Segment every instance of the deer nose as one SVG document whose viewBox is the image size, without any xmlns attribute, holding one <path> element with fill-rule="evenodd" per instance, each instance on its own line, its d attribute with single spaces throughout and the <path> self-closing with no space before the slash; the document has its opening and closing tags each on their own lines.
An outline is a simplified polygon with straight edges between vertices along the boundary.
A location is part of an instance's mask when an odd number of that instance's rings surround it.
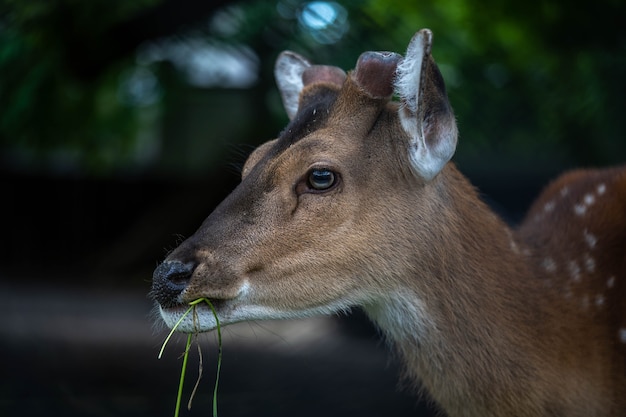
<svg viewBox="0 0 626 417">
<path fill-rule="evenodd" d="M 165 261 L 158 266 L 153 273 L 153 277 L 151 293 L 152 298 L 156 301 L 163 307 L 171 307 L 181 303 L 177 298 L 187 286 L 195 268 L 195 265 L 191 263 L 185 263 L 178 261 Z"/>
</svg>

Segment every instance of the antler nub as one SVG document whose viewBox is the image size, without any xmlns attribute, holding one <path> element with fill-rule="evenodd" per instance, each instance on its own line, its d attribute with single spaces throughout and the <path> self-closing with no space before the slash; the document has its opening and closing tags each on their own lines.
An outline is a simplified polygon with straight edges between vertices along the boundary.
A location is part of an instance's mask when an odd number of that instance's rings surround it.
<svg viewBox="0 0 626 417">
<path fill-rule="evenodd" d="M 393 94 L 394 86 L 394 80 L 397 67 L 402 58 L 401 55 L 390 52 L 374 52 L 371 51 L 361 54 L 357 62 L 353 77 L 359 85 L 369 94 L 375 98 L 388 98 Z"/>
<path fill-rule="evenodd" d="M 302 78 L 305 87 L 306 86 L 315 83 L 327 83 L 334 84 L 338 86 L 342 85 L 346 77 L 346 73 L 341 69 L 335 66 L 319 65 L 314 65 L 304 70 Z"/>
</svg>

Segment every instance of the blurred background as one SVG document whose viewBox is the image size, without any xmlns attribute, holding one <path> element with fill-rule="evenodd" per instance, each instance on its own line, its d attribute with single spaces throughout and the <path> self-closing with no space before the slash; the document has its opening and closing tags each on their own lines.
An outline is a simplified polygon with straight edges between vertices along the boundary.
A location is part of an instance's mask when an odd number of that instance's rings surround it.
<svg viewBox="0 0 626 417">
<path fill-rule="evenodd" d="M 238 171 L 253 147 L 276 136 L 287 122 L 272 75 L 275 57 L 284 49 L 295 50 L 315 62 L 351 68 L 364 50 L 389 50 L 403 53 L 412 35 L 423 26 L 434 30 L 434 55 L 445 78 L 461 133 L 455 160 L 494 208 L 512 224 L 519 222 L 529 203 L 549 178 L 570 167 L 612 165 L 626 161 L 626 42 L 625 9 L 621 0 L 519 2 L 495 0 L 359 1 L 243 0 L 0 0 L 0 189 L 2 193 L 0 273 L 0 415 L 39 416 L 173 416 L 183 340 L 173 340 L 162 360 L 156 358 L 166 332 L 155 324 L 151 303 L 146 297 L 153 269 L 169 250 L 191 233 L 239 181 Z M 427 406 L 402 388 L 397 361 L 359 310 L 347 316 L 293 322 L 241 324 L 225 330 L 222 374 L 219 397 L 220 416 L 380 416 L 432 415 Z M 181 415 L 210 415 L 217 351 L 214 334 L 202 336 L 204 374 L 192 410 Z M 198 359 L 193 348 L 184 400 L 188 399 L 198 372 Z"/>
</svg>

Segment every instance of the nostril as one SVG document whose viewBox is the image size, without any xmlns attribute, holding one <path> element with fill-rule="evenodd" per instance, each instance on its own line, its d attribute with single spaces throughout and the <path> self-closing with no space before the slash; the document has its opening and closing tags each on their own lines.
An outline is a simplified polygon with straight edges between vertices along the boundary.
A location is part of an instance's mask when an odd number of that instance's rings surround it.
<svg viewBox="0 0 626 417">
<path fill-rule="evenodd" d="M 163 307 L 173 306 L 180 303 L 176 300 L 188 284 L 193 272 L 195 265 L 188 263 L 184 263 L 177 261 L 165 261 L 156 268 L 153 274 L 153 279 L 151 292 L 151 296 Z"/>
</svg>

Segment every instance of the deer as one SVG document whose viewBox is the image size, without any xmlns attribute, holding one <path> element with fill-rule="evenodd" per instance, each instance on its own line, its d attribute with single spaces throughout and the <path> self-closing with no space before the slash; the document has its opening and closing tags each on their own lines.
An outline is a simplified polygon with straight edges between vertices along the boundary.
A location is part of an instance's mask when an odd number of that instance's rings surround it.
<svg viewBox="0 0 626 417">
<path fill-rule="evenodd" d="M 276 60 L 275 78 L 290 123 L 277 137 L 257 147 L 246 160 L 239 185 L 213 211 L 195 233 L 181 243 L 155 269 L 150 292 L 166 325 L 187 333 L 212 331 L 217 323 L 210 308 L 198 304 L 196 315 L 182 318 L 191 301 L 204 297 L 211 301 L 222 326 L 243 321 L 307 318 L 361 308 L 401 358 L 404 373 L 417 395 L 426 394 L 447 416 L 626 416 L 626 208 L 626 166 L 574 170 L 561 175 L 542 191 L 519 225 L 511 226 L 494 213 L 452 160 L 459 134 L 442 76 L 431 54 L 433 33 L 423 28 L 411 38 L 404 56 L 390 52 L 363 52 L 349 73 L 337 67 L 314 64 L 295 52 L 283 51 Z"/>
</svg>

